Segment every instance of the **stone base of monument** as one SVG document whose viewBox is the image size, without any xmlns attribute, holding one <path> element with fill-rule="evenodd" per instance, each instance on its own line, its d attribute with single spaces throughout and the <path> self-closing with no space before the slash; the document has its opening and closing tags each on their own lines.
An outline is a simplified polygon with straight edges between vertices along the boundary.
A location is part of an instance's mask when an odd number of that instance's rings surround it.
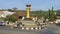
<svg viewBox="0 0 60 34">
<path fill-rule="evenodd" d="M 24 30 L 24 27 L 22 27 L 22 30 Z"/>
<path fill-rule="evenodd" d="M 38 28 L 34 28 L 37 30 L 38 30 Z"/>
<path fill-rule="evenodd" d="M 26 28 L 26 30 L 29 30 L 29 28 Z"/>
<path fill-rule="evenodd" d="M 31 28 L 31 30 L 34 30 L 34 28 Z"/>
<path fill-rule="evenodd" d="M 41 28 L 26 28 L 22 27 L 22 30 L 41 30 Z"/>
</svg>

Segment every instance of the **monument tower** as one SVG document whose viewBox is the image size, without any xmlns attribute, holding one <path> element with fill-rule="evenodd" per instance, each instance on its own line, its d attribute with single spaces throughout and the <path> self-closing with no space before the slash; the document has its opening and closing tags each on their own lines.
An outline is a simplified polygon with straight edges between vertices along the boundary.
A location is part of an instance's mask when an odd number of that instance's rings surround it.
<svg viewBox="0 0 60 34">
<path fill-rule="evenodd" d="M 27 16 L 25 17 L 30 18 L 30 9 L 31 5 L 29 4 L 26 5 L 26 10 Z"/>
</svg>

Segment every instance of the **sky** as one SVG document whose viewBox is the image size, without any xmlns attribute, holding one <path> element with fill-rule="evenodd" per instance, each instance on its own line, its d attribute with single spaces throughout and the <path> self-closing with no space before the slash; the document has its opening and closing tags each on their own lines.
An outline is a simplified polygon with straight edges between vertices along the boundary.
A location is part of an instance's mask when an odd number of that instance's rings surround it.
<svg viewBox="0 0 60 34">
<path fill-rule="evenodd" d="M 60 9 L 60 0 L 0 0 L 0 9 L 9 9 L 15 7 L 19 9 L 20 10 L 25 10 L 26 8 L 26 4 L 31 4 L 31 10 L 47 10 L 52 8 L 52 6 L 53 6 L 55 10 Z"/>
</svg>

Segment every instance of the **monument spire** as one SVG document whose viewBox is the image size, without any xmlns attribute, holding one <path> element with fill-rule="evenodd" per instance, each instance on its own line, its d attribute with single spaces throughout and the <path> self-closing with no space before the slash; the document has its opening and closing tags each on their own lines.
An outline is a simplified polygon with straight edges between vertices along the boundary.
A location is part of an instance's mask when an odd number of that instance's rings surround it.
<svg viewBox="0 0 60 34">
<path fill-rule="evenodd" d="M 27 18 L 30 18 L 30 8 L 31 6 L 29 2 L 31 1 L 29 0 L 27 0 L 26 8 Z"/>
<path fill-rule="evenodd" d="M 29 4 L 26 5 L 26 6 L 27 18 L 30 18 L 30 9 L 31 5 Z"/>
</svg>

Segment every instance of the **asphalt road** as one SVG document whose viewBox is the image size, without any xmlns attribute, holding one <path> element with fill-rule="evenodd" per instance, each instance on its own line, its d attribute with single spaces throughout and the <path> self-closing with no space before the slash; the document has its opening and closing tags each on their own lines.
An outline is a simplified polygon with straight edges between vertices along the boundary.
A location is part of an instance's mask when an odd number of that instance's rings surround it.
<svg viewBox="0 0 60 34">
<path fill-rule="evenodd" d="M 48 24 L 46 29 L 38 30 L 24 30 L 18 29 L 14 28 L 16 29 L 11 29 L 10 27 L 0 26 L 0 34 L 60 34 L 60 27 L 55 25 Z"/>
</svg>

